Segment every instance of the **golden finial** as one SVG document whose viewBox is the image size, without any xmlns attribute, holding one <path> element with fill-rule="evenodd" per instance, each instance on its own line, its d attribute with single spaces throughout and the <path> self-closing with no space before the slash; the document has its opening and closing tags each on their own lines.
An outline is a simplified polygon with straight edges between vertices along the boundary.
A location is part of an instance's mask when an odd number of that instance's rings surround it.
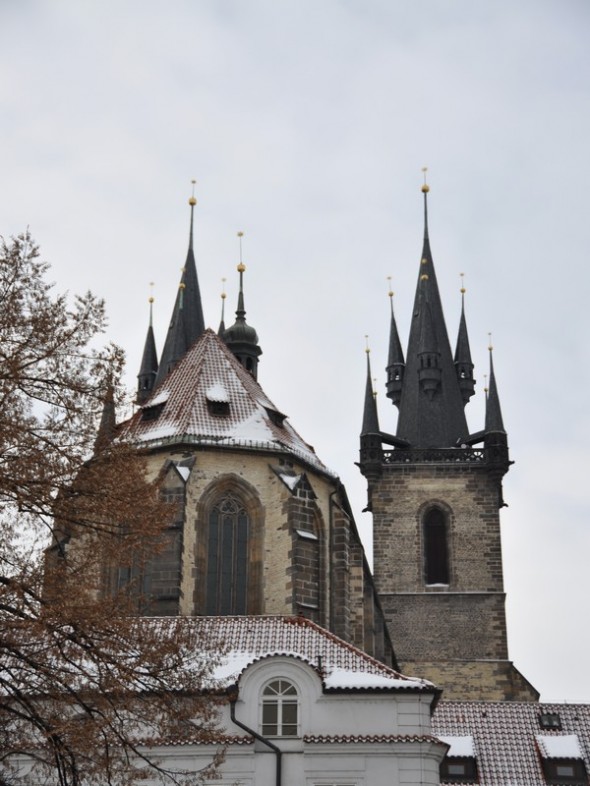
<svg viewBox="0 0 590 786">
<path fill-rule="evenodd" d="M 226 298 L 225 286 L 226 278 L 224 277 L 223 276 L 221 280 L 222 282 L 222 291 L 221 296 L 222 300 L 225 300 Z"/>
<path fill-rule="evenodd" d="M 429 191 L 429 187 L 426 181 L 426 174 L 428 170 L 428 168 L 423 166 L 422 171 L 424 175 L 424 182 L 421 189 L 423 193 L 428 193 Z"/>
<path fill-rule="evenodd" d="M 150 290 L 150 295 L 148 299 L 148 301 L 151 305 L 154 301 L 153 290 L 154 286 L 154 282 L 150 282 L 149 284 Z"/>
<path fill-rule="evenodd" d="M 391 285 L 392 277 L 390 276 L 388 276 L 386 277 L 389 284 L 389 287 L 388 296 L 391 298 L 389 299 L 393 298 L 394 294 L 394 292 Z"/>
<path fill-rule="evenodd" d="M 238 272 L 242 273 L 246 270 L 246 266 L 244 264 L 242 260 L 242 238 L 244 235 L 244 231 L 238 231 L 237 236 L 239 239 L 240 261 L 237 267 Z"/>
<path fill-rule="evenodd" d="M 466 290 L 464 286 L 464 275 L 466 275 L 462 272 L 461 274 L 460 272 L 461 284 L 461 288 L 460 290 L 461 294 L 465 294 Z"/>
<path fill-rule="evenodd" d="M 486 395 L 486 397 L 488 393 L 487 378 L 487 374 L 484 374 L 484 389 L 483 387 L 484 392 Z"/>
<path fill-rule="evenodd" d="M 184 282 L 180 282 L 179 287 L 180 290 L 184 290 L 186 288 L 186 284 Z"/>
<path fill-rule="evenodd" d="M 194 194 L 195 192 L 195 186 L 197 181 L 194 179 L 191 180 L 192 186 L 192 194 L 188 201 L 190 206 L 195 206 L 197 203 L 197 201 Z"/>
<path fill-rule="evenodd" d="M 488 350 L 491 351 L 493 350 L 492 339 L 492 333 L 490 332 L 488 333 L 489 341 Z"/>
<path fill-rule="evenodd" d="M 373 397 L 376 401 L 378 391 L 377 391 L 376 387 L 377 379 L 374 377 L 372 381 L 373 383 Z"/>
<path fill-rule="evenodd" d="M 369 336 L 367 335 L 365 335 L 365 342 L 366 344 L 365 351 L 367 355 L 370 354 L 369 341 L 368 342 Z"/>
</svg>

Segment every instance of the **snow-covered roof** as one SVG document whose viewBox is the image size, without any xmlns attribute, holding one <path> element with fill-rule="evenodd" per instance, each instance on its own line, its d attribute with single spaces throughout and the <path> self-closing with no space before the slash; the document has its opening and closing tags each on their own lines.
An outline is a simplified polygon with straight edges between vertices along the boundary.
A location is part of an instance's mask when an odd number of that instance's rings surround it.
<svg viewBox="0 0 590 786">
<path fill-rule="evenodd" d="M 264 659 L 279 656 L 293 657 L 308 664 L 318 671 L 322 679 L 325 690 L 415 690 L 431 692 L 436 689 L 429 681 L 404 676 L 337 637 L 306 618 L 300 617 L 266 616 L 242 616 L 238 617 L 209 617 L 187 618 L 187 624 L 198 626 L 204 634 L 204 640 L 223 641 L 225 650 L 213 672 L 213 687 L 225 688 L 239 681 L 240 675 L 250 665 Z"/>
<path fill-rule="evenodd" d="M 461 756 L 451 741 L 472 737 L 477 764 L 479 786 L 546 786 L 547 782 L 543 769 L 543 759 L 584 759 L 586 770 L 590 773 L 590 704 L 550 704 L 531 702 L 469 702 L 445 701 L 443 693 L 443 700 L 438 703 L 433 716 L 432 731 L 440 739 L 451 744 L 452 755 Z M 554 731 L 544 731 L 541 724 L 543 715 L 558 715 L 560 728 Z"/>
<path fill-rule="evenodd" d="M 151 446 L 172 445 L 182 443 L 263 450 L 290 454 L 321 472 L 333 475 L 316 455 L 314 449 L 304 441 L 266 395 L 256 380 L 241 365 L 218 336 L 209 328 L 198 339 L 125 427 L 123 431 L 127 438 Z M 227 405 L 227 411 L 221 411 L 210 404 Z M 155 411 L 156 406 L 162 407 L 159 412 Z"/>
<path fill-rule="evenodd" d="M 475 751 L 473 738 L 471 735 L 461 736 L 455 736 L 439 735 L 439 738 L 449 746 L 449 750 L 446 756 L 453 757 L 475 757 Z"/>
</svg>

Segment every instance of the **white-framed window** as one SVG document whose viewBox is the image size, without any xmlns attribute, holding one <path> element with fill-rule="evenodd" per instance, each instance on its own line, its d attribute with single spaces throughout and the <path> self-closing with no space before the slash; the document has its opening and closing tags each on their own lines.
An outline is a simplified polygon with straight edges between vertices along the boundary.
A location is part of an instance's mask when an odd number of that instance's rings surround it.
<svg viewBox="0 0 590 786">
<path fill-rule="evenodd" d="M 298 737 L 299 725 L 299 699 L 297 689 L 293 683 L 283 678 L 270 681 L 264 688 L 262 692 L 262 735 L 269 737 Z"/>
</svg>

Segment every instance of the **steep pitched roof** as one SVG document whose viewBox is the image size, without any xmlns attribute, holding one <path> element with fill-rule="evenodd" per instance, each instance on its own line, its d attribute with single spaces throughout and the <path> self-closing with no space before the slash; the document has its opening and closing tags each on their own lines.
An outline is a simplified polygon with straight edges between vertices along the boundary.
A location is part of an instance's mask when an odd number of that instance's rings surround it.
<svg viewBox="0 0 590 786">
<path fill-rule="evenodd" d="M 433 717 L 433 732 L 444 739 L 472 737 L 474 754 L 476 759 L 480 786 L 512 786 L 520 784 L 544 786 L 547 782 L 543 773 L 543 758 L 577 758 L 574 754 L 578 750 L 590 774 L 590 705 L 549 704 L 510 702 L 464 702 L 442 701 L 438 705 Z M 559 715 L 561 729 L 548 731 L 541 726 L 540 719 L 541 715 Z"/>
<path fill-rule="evenodd" d="M 208 328 L 193 345 L 126 426 L 124 432 L 127 438 L 151 446 L 182 444 L 212 445 L 221 447 L 279 452 L 290 454 L 317 470 L 333 476 L 332 472 L 321 462 L 310 445 L 305 442 L 266 395 L 258 383 L 240 364 L 217 335 Z"/>
<path fill-rule="evenodd" d="M 468 430 L 463 408 L 464 404 L 459 387 L 448 335 L 429 241 L 427 211 L 427 186 L 424 190 L 424 238 L 406 358 L 406 365 L 399 409 L 397 436 L 410 442 L 413 447 L 453 447 L 459 438 L 467 436 Z M 424 384 L 420 375 L 432 377 L 432 389 Z"/>
</svg>

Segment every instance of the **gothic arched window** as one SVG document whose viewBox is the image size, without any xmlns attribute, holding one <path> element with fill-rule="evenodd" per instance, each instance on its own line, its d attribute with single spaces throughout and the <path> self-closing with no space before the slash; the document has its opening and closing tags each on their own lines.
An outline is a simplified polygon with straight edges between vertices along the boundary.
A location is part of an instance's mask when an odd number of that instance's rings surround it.
<svg viewBox="0 0 590 786">
<path fill-rule="evenodd" d="M 449 558 L 447 524 L 447 518 L 443 510 L 437 507 L 432 507 L 425 514 L 423 520 L 424 566 L 424 579 L 426 584 L 449 584 Z"/>
<path fill-rule="evenodd" d="M 248 610 L 248 556 L 250 521 L 247 510 L 237 497 L 227 492 L 209 511 L 208 531 L 206 593 L 206 615 L 235 615 L 246 614 Z"/>
</svg>

